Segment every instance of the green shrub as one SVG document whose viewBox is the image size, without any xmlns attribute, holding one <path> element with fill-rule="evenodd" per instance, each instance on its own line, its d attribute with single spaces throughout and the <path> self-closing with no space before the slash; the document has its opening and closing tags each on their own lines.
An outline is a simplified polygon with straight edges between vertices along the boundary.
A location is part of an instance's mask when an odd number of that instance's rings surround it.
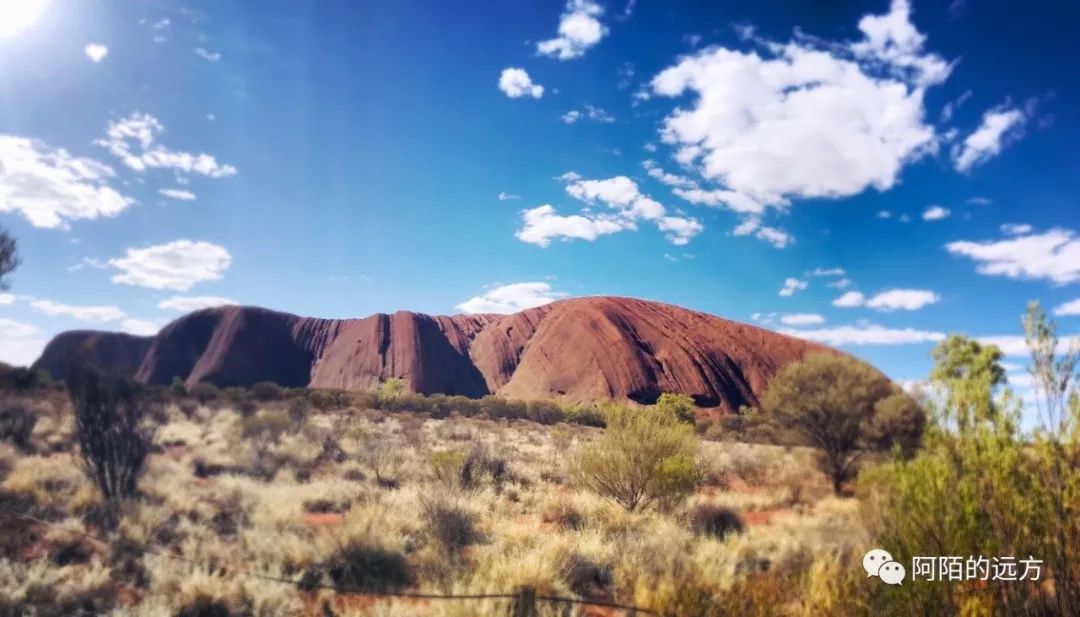
<svg viewBox="0 0 1080 617">
<path fill-rule="evenodd" d="M 606 429 L 599 443 L 582 447 L 574 462 L 573 475 L 580 485 L 633 511 L 652 504 L 670 507 L 693 492 L 699 480 L 695 462 L 698 444 L 692 428 L 671 415 L 652 409 L 631 409 L 621 406 L 608 406 L 605 410 Z"/>
<path fill-rule="evenodd" d="M 540 424 L 549 425 L 562 421 L 565 417 L 562 409 L 558 404 L 551 401 L 541 401 L 531 401 L 526 404 L 526 417 L 531 420 Z"/>
<path fill-rule="evenodd" d="M 662 393 L 656 401 L 655 406 L 660 412 L 671 414 L 680 421 L 690 424 L 694 424 L 696 419 L 696 405 L 694 401 L 691 397 L 685 395 L 672 393 Z"/>
<path fill-rule="evenodd" d="M 745 528 L 744 523 L 737 513 L 728 508 L 711 504 L 699 504 L 691 508 L 687 516 L 690 525 L 695 533 L 722 538 L 731 533 L 742 533 Z"/>
<path fill-rule="evenodd" d="M 271 401 L 280 401 L 284 396 L 284 390 L 276 383 L 268 381 L 263 381 L 254 384 L 249 391 L 255 400 L 264 402 Z"/>
<path fill-rule="evenodd" d="M 430 535 L 440 546 L 444 550 L 451 553 L 455 553 L 479 540 L 479 534 L 476 528 L 476 518 L 474 514 L 460 506 L 447 500 L 437 498 L 421 500 L 421 511 Z"/>
<path fill-rule="evenodd" d="M 481 412 L 485 415 L 493 419 L 520 419 L 526 417 L 527 411 L 527 407 L 525 403 L 521 401 L 511 400 L 493 395 L 489 395 L 480 399 L 479 403 Z"/>
<path fill-rule="evenodd" d="M 239 423 L 241 435 L 245 438 L 276 443 L 280 441 L 281 436 L 293 429 L 294 423 L 287 415 L 279 412 L 263 412 L 263 413 L 242 418 Z"/>
<path fill-rule="evenodd" d="M 185 398 L 188 394 L 187 387 L 183 379 L 177 376 L 174 376 L 169 387 L 169 395 L 173 398 Z"/>
<path fill-rule="evenodd" d="M 30 438 L 38 419 L 37 414 L 26 404 L 15 401 L 0 402 L 0 440 L 9 441 L 19 448 L 27 448 L 30 444 Z"/>
<path fill-rule="evenodd" d="M 605 426 L 603 415 L 596 407 L 590 406 L 572 405 L 564 408 L 563 412 L 566 421 L 570 423 L 593 427 L 602 428 Z"/>
<path fill-rule="evenodd" d="M 204 405 L 212 401 L 218 400 L 221 396 L 221 392 L 219 388 L 212 383 L 201 382 L 194 385 L 188 390 L 188 394 Z"/>
<path fill-rule="evenodd" d="M 809 446 L 819 450 L 818 465 L 832 482 L 835 493 L 840 494 L 844 483 L 856 476 L 859 463 L 864 454 L 890 442 L 917 443 L 923 427 L 923 411 L 916 406 L 904 408 L 903 415 L 877 419 L 878 411 L 891 413 L 901 408 L 890 401 L 879 408 L 878 403 L 895 394 L 894 386 L 872 367 L 852 357 L 831 353 L 815 353 L 784 367 L 773 378 L 762 399 L 762 406 L 776 441 L 781 444 Z M 902 435 L 889 433 L 890 429 L 900 431 Z"/>
<path fill-rule="evenodd" d="M 464 467 L 466 458 L 464 453 L 451 450 L 433 452 L 429 458 L 429 465 L 436 481 L 448 488 L 456 488 L 460 487 L 461 474 Z"/>
</svg>

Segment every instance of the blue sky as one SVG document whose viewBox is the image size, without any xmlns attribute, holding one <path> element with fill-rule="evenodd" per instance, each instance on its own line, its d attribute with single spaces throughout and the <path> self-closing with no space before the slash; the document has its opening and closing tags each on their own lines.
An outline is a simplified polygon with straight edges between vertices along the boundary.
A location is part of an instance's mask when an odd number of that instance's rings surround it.
<svg viewBox="0 0 1080 617">
<path fill-rule="evenodd" d="M 0 301 L 0 360 L 30 362 L 51 335 L 69 328 L 97 328 L 149 333 L 192 308 L 222 302 L 253 304 L 310 316 L 351 317 L 403 309 L 434 313 L 516 309 L 571 295 L 617 294 L 660 300 L 842 346 L 903 381 L 926 376 L 932 344 L 951 331 L 982 337 L 1017 337 L 1025 301 L 1039 298 L 1070 335 L 1080 322 L 1080 178 L 1076 25 L 1080 24 L 1080 4 L 1046 0 L 1017 5 L 1004 2 L 717 2 L 696 6 L 649 1 L 133 3 L 63 0 L 0 3 L 0 72 L 0 222 L 18 238 L 25 263 Z M 1023 364 L 1018 338 L 997 338 L 1016 367 Z"/>
</svg>

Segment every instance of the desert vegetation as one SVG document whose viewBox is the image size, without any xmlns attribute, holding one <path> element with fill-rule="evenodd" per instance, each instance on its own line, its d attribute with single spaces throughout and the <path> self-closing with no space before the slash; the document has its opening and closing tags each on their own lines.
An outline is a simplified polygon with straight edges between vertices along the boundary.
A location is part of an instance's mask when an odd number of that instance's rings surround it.
<svg viewBox="0 0 1080 617">
<path fill-rule="evenodd" d="M 935 351 L 936 367 L 926 393 L 904 394 L 862 364 L 836 356 L 811 356 L 781 372 L 758 410 L 723 422 L 692 421 L 681 397 L 664 396 L 652 407 L 563 407 L 552 403 L 416 395 L 393 379 L 371 393 L 288 389 L 269 384 L 222 390 L 208 384 L 147 389 L 92 373 L 72 377 L 66 387 L 27 371 L 4 370 L 0 425 L 0 615 L 509 615 L 516 608 L 510 598 L 441 600 L 375 595 L 389 593 L 471 595 L 534 589 L 539 596 L 638 606 L 662 615 L 1076 614 L 1080 491 L 1075 352 L 1062 352 L 1051 322 L 1033 305 L 1025 322 L 1043 421 L 1034 433 L 1019 430 L 1020 401 L 1007 389 L 997 349 L 956 336 Z M 1039 583 L 937 584 L 917 580 L 896 588 L 865 579 L 860 556 L 877 545 L 887 547 L 903 564 L 916 555 L 1031 555 L 1044 560 L 1046 574 Z M 608 615 L 613 609 L 539 601 L 540 615 Z"/>
</svg>

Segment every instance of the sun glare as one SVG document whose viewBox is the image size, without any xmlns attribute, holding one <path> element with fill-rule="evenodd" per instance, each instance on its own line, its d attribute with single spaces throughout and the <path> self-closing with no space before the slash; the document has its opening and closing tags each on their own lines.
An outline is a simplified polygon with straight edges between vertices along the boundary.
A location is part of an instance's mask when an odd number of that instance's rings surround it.
<svg viewBox="0 0 1080 617">
<path fill-rule="evenodd" d="M 47 0 L 0 0 L 0 40 L 13 37 L 34 24 L 44 11 Z"/>
</svg>

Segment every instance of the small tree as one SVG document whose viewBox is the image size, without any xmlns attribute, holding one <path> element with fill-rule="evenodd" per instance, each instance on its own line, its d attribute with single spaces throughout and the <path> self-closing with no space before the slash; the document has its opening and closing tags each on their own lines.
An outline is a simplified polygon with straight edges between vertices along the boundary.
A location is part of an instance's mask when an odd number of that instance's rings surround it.
<svg viewBox="0 0 1080 617">
<path fill-rule="evenodd" d="M 110 501 L 132 497 L 136 494 L 138 480 L 144 469 L 154 439 L 154 429 L 145 423 L 146 409 L 139 385 L 123 377 L 103 374 L 87 366 L 75 366 L 66 381 L 75 411 L 75 429 L 83 470 L 97 485 L 105 499 Z"/>
<path fill-rule="evenodd" d="M 835 493 L 840 494 L 843 483 L 853 478 L 857 472 L 859 459 L 868 450 L 878 449 L 898 438 L 910 443 L 914 431 L 921 435 L 922 423 L 905 415 L 912 411 L 895 402 L 883 403 L 880 410 L 890 415 L 877 418 L 879 403 L 894 394 L 894 386 L 869 365 L 850 357 L 829 353 L 811 354 L 801 361 L 787 365 L 773 378 L 762 400 L 762 408 L 778 443 L 813 447 L 820 451 L 819 467 L 831 479 Z M 893 434 L 897 429 L 904 435 Z"/>
<path fill-rule="evenodd" d="M 0 291 L 7 291 L 10 287 L 9 275 L 20 265 L 21 261 L 18 255 L 17 244 L 14 238 L 2 227 L 0 227 Z"/>
<path fill-rule="evenodd" d="M 696 419 L 696 406 L 693 399 L 687 395 L 671 393 L 662 393 L 657 400 L 655 405 L 658 410 L 672 415 L 682 422 L 690 424 L 694 424 Z"/>
<path fill-rule="evenodd" d="M 621 406 L 606 406 L 604 410 L 606 429 L 598 444 L 585 446 L 577 455 L 573 467 L 573 476 L 582 486 L 632 511 L 654 504 L 666 507 L 676 504 L 695 490 L 700 477 L 695 463 L 698 443 L 691 426 L 681 422 L 673 415 L 652 409 L 631 409 Z"/>
</svg>

